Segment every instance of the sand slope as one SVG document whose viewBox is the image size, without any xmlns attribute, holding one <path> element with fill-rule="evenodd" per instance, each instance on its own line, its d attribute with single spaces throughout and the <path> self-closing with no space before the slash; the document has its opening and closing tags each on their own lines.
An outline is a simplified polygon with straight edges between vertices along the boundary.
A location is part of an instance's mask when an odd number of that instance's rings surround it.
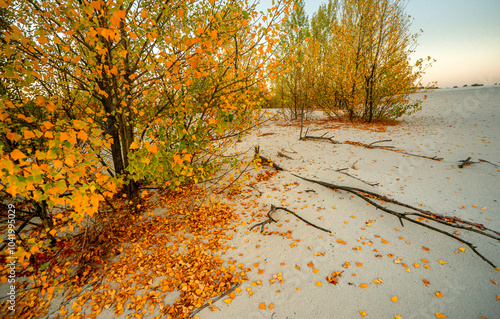
<svg viewBox="0 0 500 319">
<path fill-rule="evenodd" d="M 402 227 L 397 218 L 382 212 L 345 192 L 336 192 L 294 177 L 289 172 L 342 185 L 358 187 L 384 194 L 411 205 L 419 205 L 434 212 L 473 220 L 495 230 L 500 230 L 500 168 L 482 162 L 459 170 L 457 162 L 470 156 L 474 162 L 481 158 L 500 165 L 500 87 L 491 87 L 438 90 L 429 94 L 421 112 L 406 118 L 403 124 L 387 128 L 386 132 L 376 132 L 334 123 L 323 125 L 309 125 L 309 134 L 320 135 L 326 132 L 340 141 L 348 140 L 369 143 L 383 139 L 392 139 L 391 145 L 412 153 L 443 157 L 439 162 L 376 149 L 372 150 L 350 145 L 336 145 L 321 141 L 298 141 L 299 128 L 272 123 L 260 128 L 260 133 L 276 133 L 260 137 L 254 134 L 239 144 L 240 151 L 245 151 L 256 145 L 260 145 L 262 154 L 273 159 L 288 171 L 279 173 L 268 181 L 257 184 L 257 191 L 246 186 L 235 208 L 241 210 L 243 222 L 231 243 L 235 248 L 226 254 L 253 270 L 245 272 L 250 280 L 243 285 L 241 293 L 228 305 L 221 300 L 215 303 L 219 310 L 205 309 L 198 314 L 201 318 L 360 318 L 363 310 L 369 318 L 436 318 L 437 311 L 451 318 L 497 318 L 500 313 L 500 288 L 491 281 L 500 282 L 500 274 L 461 243 L 425 228 L 408 223 Z M 264 235 L 256 231 L 248 233 L 249 225 L 265 219 L 251 217 L 268 211 L 271 204 L 278 206 L 285 205 L 308 220 L 333 231 L 331 235 L 306 225 L 282 210 L 273 215 L 280 221 L 267 226 L 267 231 L 291 232 L 289 238 L 278 234 Z M 461 237 L 476 244 L 483 255 L 500 266 L 500 243 L 466 231 L 460 231 Z M 351 168 L 346 172 L 379 185 L 373 187 L 334 171 L 340 168 L 350 167 L 355 162 L 356 171 Z M 334 271 L 344 271 L 335 287 L 324 279 Z M 283 149 L 298 153 L 288 153 L 294 160 L 276 156 Z M 283 282 L 269 283 L 278 272 L 282 274 Z M 253 295 L 249 297 L 246 287 L 251 288 Z M 262 301 L 267 310 L 258 309 Z M 397 302 L 390 301 L 393 296 L 398 296 Z M 459 251 L 459 247 L 465 247 L 465 253 Z M 438 290 L 444 297 L 435 296 Z M 342 267 L 347 262 L 351 265 L 347 268 Z M 375 279 L 383 279 L 376 285 Z"/>
</svg>

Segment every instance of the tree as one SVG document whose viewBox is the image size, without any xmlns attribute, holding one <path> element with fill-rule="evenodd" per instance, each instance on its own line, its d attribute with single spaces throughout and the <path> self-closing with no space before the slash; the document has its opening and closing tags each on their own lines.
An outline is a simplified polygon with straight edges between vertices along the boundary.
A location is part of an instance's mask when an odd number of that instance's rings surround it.
<svg viewBox="0 0 500 319">
<path fill-rule="evenodd" d="M 267 80 L 272 78 L 276 62 L 271 59 L 280 31 L 278 18 L 287 5 L 281 1 L 271 14 L 264 16 L 242 1 L 204 1 L 200 2 L 170 1 L 165 2 L 124 0 L 114 2 L 94 1 L 76 1 L 58 2 L 29 0 L 2 2 L 12 20 L 9 30 L 3 32 L 1 53 L 8 62 L 3 65 L 1 117 L 0 172 L 3 195 L 30 201 L 37 213 L 26 217 L 41 216 L 48 235 L 53 236 L 52 221 L 61 219 L 78 223 L 100 211 L 103 202 L 123 191 L 136 209 L 140 187 L 151 183 L 174 189 L 182 185 L 200 182 L 213 174 L 226 160 L 219 156 L 234 142 L 235 137 L 253 126 Z M 55 213 L 70 204 L 67 214 Z"/>
</svg>

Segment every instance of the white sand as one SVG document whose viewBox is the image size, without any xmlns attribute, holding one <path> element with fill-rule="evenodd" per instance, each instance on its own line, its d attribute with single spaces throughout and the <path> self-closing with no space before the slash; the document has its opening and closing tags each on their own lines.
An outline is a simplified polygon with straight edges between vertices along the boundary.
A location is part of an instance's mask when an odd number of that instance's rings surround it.
<svg viewBox="0 0 500 319">
<path fill-rule="evenodd" d="M 235 246 L 223 258 L 234 258 L 246 268 L 253 268 L 246 274 L 250 280 L 241 285 L 242 292 L 228 305 L 221 300 L 213 303 L 219 310 L 204 309 L 198 315 L 202 318 L 361 318 L 360 311 L 367 312 L 367 318 L 435 318 L 437 311 L 451 318 L 500 318 L 500 288 L 491 281 L 500 282 L 500 274 L 463 244 L 423 227 L 406 222 L 403 228 L 396 217 L 382 212 L 345 192 L 337 192 L 296 178 L 289 172 L 341 185 L 358 187 L 384 194 L 411 205 L 423 205 L 434 212 L 473 220 L 500 232 L 500 169 L 484 162 L 458 170 L 459 161 L 471 156 L 474 162 L 481 158 L 500 165 L 500 87 L 491 87 L 438 90 L 429 94 L 422 111 L 384 132 L 373 132 L 337 123 L 327 124 L 337 129 L 321 129 L 317 126 L 310 126 L 310 134 L 321 135 L 326 132 L 340 141 L 348 140 L 369 143 L 383 139 L 392 139 L 391 145 L 409 152 L 445 158 L 439 162 L 377 149 L 372 150 L 350 145 L 336 145 L 322 141 L 299 141 L 299 128 L 292 126 L 282 126 L 272 123 L 260 128 L 260 133 L 276 133 L 261 137 L 254 134 L 238 144 L 240 151 L 252 150 L 254 145 L 260 145 L 262 155 L 271 158 L 288 171 L 279 173 L 268 181 L 256 184 L 257 191 L 245 186 L 240 197 L 233 203 L 236 210 L 241 212 L 242 222 L 230 245 Z M 266 236 L 257 231 L 247 233 L 249 227 L 265 217 L 253 219 L 252 214 L 266 213 L 271 205 L 285 205 L 306 219 L 332 231 L 332 235 L 308 226 L 281 210 L 273 215 L 279 222 L 267 225 L 267 231 L 291 232 L 291 238 L 274 234 Z M 500 267 L 499 242 L 467 231 L 460 231 L 460 237 L 476 244 L 481 253 Z M 367 181 L 381 183 L 375 188 L 339 173 L 335 169 L 350 167 L 354 162 L 357 170 L 350 168 L 347 172 Z M 336 287 L 324 279 L 334 271 L 343 271 Z M 49 313 L 55 315 L 64 296 L 58 296 L 52 302 Z M 296 154 L 288 153 L 294 160 L 277 157 L 277 151 L 294 149 Z M 100 313 L 99 318 L 116 318 L 111 308 Z M 281 272 L 284 283 L 270 283 L 269 279 Z M 179 294 L 173 291 L 165 302 L 173 302 Z M 267 308 L 272 302 L 274 309 L 258 309 L 263 301 Z M 394 263 L 398 256 L 407 267 Z M 435 294 L 438 290 L 445 296 L 439 299 Z M 246 287 L 251 287 L 253 295 L 249 297 Z M 381 278 L 384 282 L 377 284 L 372 280 Z M 429 288 L 424 285 L 423 278 L 430 282 Z M 454 253 L 465 246 L 465 253 Z M 393 296 L 399 297 L 397 302 L 390 301 Z M 262 285 L 251 286 L 260 279 Z M 312 262 L 317 272 L 307 265 Z M 341 267 L 347 262 L 351 264 L 348 268 Z M 366 289 L 359 287 L 363 282 L 367 285 Z M 345 245 L 338 243 L 338 239 L 345 241 Z M 120 318 L 133 313 L 127 311 Z"/>
<path fill-rule="evenodd" d="M 253 270 L 246 273 L 250 280 L 242 285 L 242 292 L 228 306 L 221 300 L 214 304 L 221 310 L 204 309 L 198 315 L 202 318 L 361 318 L 360 311 L 365 311 L 368 318 L 394 318 L 394 314 L 406 318 L 436 318 L 437 311 L 451 318 L 500 318 L 499 287 L 490 281 L 500 282 L 500 274 L 460 242 L 417 225 L 406 222 L 403 228 L 396 217 L 382 212 L 345 192 L 336 192 L 294 177 L 290 173 L 347 186 L 355 186 L 387 195 L 413 206 L 421 204 L 433 212 L 472 220 L 500 232 L 500 168 L 484 163 L 458 169 L 459 161 L 470 156 L 475 163 L 480 158 L 500 165 L 500 87 L 489 87 L 440 90 L 429 93 L 421 112 L 406 118 L 404 123 L 381 133 L 341 126 L 336 129 L 312 131 L 316 126 L 310 126 L 310 134 L 321 135 L 326 131 L 340 141 L 348 140 L 369 143 L 383 139 L 392 139 L 391 145 L 412 153 L 445 158 L 439 162 L 376 149 L 372 150 L 350 145 L 336 145 L 322 141 L 299 141 L 299 128 L 270 125 L 261 128 L 259 132 L 276 134 L 258 137 L 254 134 L 239 144 L 240 150 L 247 150 L 253 145 L 260 145 L 262 155 L 272 159 L 290 172 L 281 172 L 267 182 L 257 184 L 257 189 L 263 193 L 259 199 L 258 192 L 247 187 L 243 188 L 246 202 L 259 204 L 258 208 L 249 207 L 242 219 L 248 225 L 241 226 L 231 245 L 237 248 L 226 253 Z M 275 234 L 266 236 L 256 232 L 247 233 L 252 213 L 266 213 L 271 204 L 279 206 L 284 204 L 306 219 L 332 231 L 333 236 L 308 226 L 281 210 L 273 215 L 280 221 L 266 226 L 268 231 L 291 232 L 292 240 Z M 460 237 L 477 245 L 480 252 L 500 267 L 500 242 L 466 231 L 460 231 Z M 349 173 L 380 185 L 372 187 L 334 171 L 340 168 L 350 167 L 355 161 L 357 170 L 349 169 Z M 324 278 L 334 271 L 344 271 L 338 285 L 329 284 Z M 292 160 L 277 156 L 277 150 L 296 150 Z M 271 284 L 268 280 L 281 271 L 284 282 Z M 259 310 L 260 302 L 274 305 L 274 309 Z M 393 262 L 399 256 L 408 267 Z M 245 287 L 251 287 L 254 294 L 249 297 Z M 455 253 L 459 247 L 465 247 L 465 253 Z M 318 273 L 306 265 L 312 261 Z M 346 269 L 341 267 L 346 261 L 352 265 Z M 445 296 L 439 299 L 435 294 L 438 290 Z M 384 283 L 374 284 L 376 278 L 381 278 Z M 250 286 L 259 279 L 263 285 Z M 430 281 L 429 287 L 424 286 L 423 279 Z M 348 244 L 344 245 L 336 241 L 340 238 Z M 393 296 L 399 297 L 397 302 L 390 301 Z M 366 290 L 358 286 L 363 283 L 367 284 Z M 246 205 L 242 203 L 235 206 L 241 209 Z M 294 249 L 289 246 L 297 239 Z M 356 262 L 364 264 L 358 268 Z M 265 271 L 258 275 L 258 269 Z M 383 244 L 381 238 L 389 242 Z"/>
</svg>

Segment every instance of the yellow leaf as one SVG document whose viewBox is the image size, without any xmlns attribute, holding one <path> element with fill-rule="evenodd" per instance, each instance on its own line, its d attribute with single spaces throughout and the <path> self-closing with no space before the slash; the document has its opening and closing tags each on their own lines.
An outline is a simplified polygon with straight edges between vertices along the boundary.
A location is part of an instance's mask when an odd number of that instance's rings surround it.
<svg viewBox="0 0 500 319">
<path fill-rule="evenodd" d="M 440 291 L 438 291 L 434 294 L 436 294 L 436 296 L 440 298 L 444 296 Z"/>
<path fill-rule="evenodd" d="M 223 300 L 225 303 L 229 305 L 231 302 L 232 301 L 231 298 L 227 298 Z"/>
<path fill-rule="evenodd" d="M 391 298 L 391 302 L 392 301 L 396 303 L 398 301 L 398 297 L 396 296 L 394 296 Z"/>
<path fill-rule="evenodd" d="M 15 160 L 17 160 L 22 159 L 27 157 L 18 149 L 16 149 L 10 153 L 10 156 Z"/>
<path fill-rule="evenodd" d="M 134 142 L 133 141 L 129 148 L 130 149 L 137 149 L 139 146 Z"/>
<path fill-rule="evenodd" d="M 39 251 L 39 249 L 38 245 L 34 245 L 36 246 L 31 247 L 30 252 L 34 254 L 34 253 Z"/>
<path fill-rule="evenodd" d="M 457 249 L 464 253 L 465 252 L 465 248 L 461 247 Z"/>
<path fill-rule="evenodd" d="M 438 262 L 443 265 L 448 263 L 440 259 Z"/>
<path fill-rule="evenodd" d="M 321 283 L 322 282 L 318 281 L 316 283 L 317 286 L 321 287 Z"/>
<path fill-rule="evenodd" d="M 318 273 L 319 271 L 319 270 L 313 267 L 313 273 Z"/>
<path fill-rule="evenodd" d="M 448 317 L 438 312 L 436 314 L 437 319 L 438 318 L 446 318 Z"/>
<path fill-rule="evenodd" d="M 213 306 L 209 309 L 212 311 L 215 311 L 219 309 L 215 306 Z"/>
<path fill-rule="evenodd" d="M 366 315 L 368 314 L 364 311 L 359 311 L 361 316 L 362 317 L 368 316 Z"/>
<path fill-rule="evenodd" d="M 402 319 L 402 317 L 398 315 L 394 315 L 395 319 Z"/>
<path fill-rule="evenodd" d="M 367 288 L 367 284 L 365 283 L 363 283 L 358 286 L 365 289 Z"/>
<path fill-rule="evenodd" d="M 388 244 L 389 242 L 390 241 L 384 240 L 386 239 L 381 238 L 383 244 Z"/>
<path fill-rule="evenodd" d="M 265 310 L 266 308 L 266 306 L 264 302 L 263 302 L 259 304 L 259 309 Z"/>
</svg>

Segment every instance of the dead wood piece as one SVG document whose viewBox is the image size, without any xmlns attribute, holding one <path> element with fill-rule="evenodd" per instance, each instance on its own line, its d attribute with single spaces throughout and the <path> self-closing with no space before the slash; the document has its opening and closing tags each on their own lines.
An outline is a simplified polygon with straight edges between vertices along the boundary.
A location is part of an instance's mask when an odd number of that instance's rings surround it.
<svg viewBox="0 0 500 319">
<path fill-rule="evenodd" d="M 292 214 L 293 215 L 308 225 L 325 232 L 331 233 L 331 231 L 316 225 L 308 221 L 300 216 L 294 212 L 284 207 L 277 207 L 273 205 L 271 205 L 271 207 L 268 213 L 267 212 L 268 219 L 262 222 L 256 224 L 249 229 L 249 231 L 251 231 L 256 227 L 261 226 L 261 234 L 264 230 L 264 225 L 269 224 L 272 222 L 277 222 L 276 220 L 272 218 L 272 213 L 276 212 L 275 211 L 280 209 Z"/>
<path fill-rule="evenodd" d="M 479 162 L 483 162 L 488 163 L 496 167 L 500 167 L 500 165 L 495 164 L 486 160 L 480 159 L 478 159 Z"/>
<path fill-rule="evenodd" d="M 461 220 L 455 217 L 448 217 L 426 212 L 422 214 L 420 209 L 401 203 L 378 194 L 352 187 L 341 186 L 317 180 L 307 178 L 291 173 L 293 175 L 304 180 L 324 186 L 334 190 L 343 190 L 351 193 L 361 198 L 372 205 L 381 210 L 395 216 L 399 219 L 402 226 L 403 226 L 403 219 L 435 231 L 461 242 L 469 247 L 483 260 L 494 268 L 498 268 L 493 263 L 479 252 L 473 244 L 454 235 L 454 233 L 449 233 L 430 225 L 421 222 L 418 218 L 416 219 L 411 218 L 408 216 L 417 216 L 443 224 L 449 227 L 455 227 L 469 230 L 494 239 L 500 242 L 500 237 L 486 233 L 484 230 L 490 231 L 496 234 L 500 234 L 497 232 L 486 228 L 482 225 L 476 224 Z M 392 203 L 401 206 L 413 209 L 419 212 L 419 213 L 408 212 L 404 213 L 397 212 L 381 205 L 373 201 L 371 198 L 377 199 Z M 451 224 L 451 222 L 459 223 L 458 222 L 478 227 L 480 229 L 455 224 Z"/>
<path fill-rule="evenodd" d="M 458 165 L 458 168 L 462 168 L 466 166 L 469 166 L 475 162 L 470 161 L 471 159 L 471 157 L 469 157 L 465 160 L 460 160 L 461 164 Z"/>
<path fill-rule="evenodd" d="M 258 137 L 269 136 L 269 135 L 273 135 L 276 133 L 270 132 L 266 133 L 265 133 L 258 135 Z"/>
<path fill-rule="evenodd" d="M 283 153 L 278 151 L 278 153 L 277 151 L 278 156 L 288 158 L 288 159 L 293 160 L 293 158 Z"/>
<path fill-rule="evenodd" d="M 261 147 L 257 146 L 255 148 L 255 154 L 254 158 L 256 159 L 260 159 L 260 162 L 263 164 L 269 165 L 279 171 L 283 171 L 283 168 L 282 168 L 274 162 L 267 158 L 260 155 L 260 148 Z"/>
</svg>

